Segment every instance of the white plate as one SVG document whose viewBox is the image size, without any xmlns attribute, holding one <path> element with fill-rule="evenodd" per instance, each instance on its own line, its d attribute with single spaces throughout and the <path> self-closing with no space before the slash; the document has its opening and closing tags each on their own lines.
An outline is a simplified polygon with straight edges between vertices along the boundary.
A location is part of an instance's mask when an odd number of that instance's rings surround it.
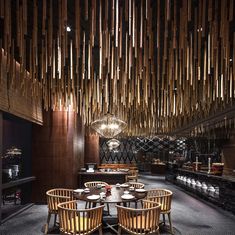
<svg viewBox="0 0 235 235">
<path fill-rule="evenodd" d="M 121 183 L 120 187 L 126 188 L 130 186 L 127 184 L 122 184 Z"/>
<path fill-rule="evenodd" d="M 146 192 L 146 190 L 144 189 L 135 189 L 135 191 L 141 193 Z"/>
<path fill-rule="evenodd" d="M 84 189 L 75 189 L 74 192 L 76 193 L 80 193 L 84 192 Z"/>
<path fill-rule="evenodd" d="M 93 200 L 98 200 L 100 197 L 100 195 L 91 195 L 86 197 L 88 198 L 86 199 Z"/>
<path fill-rule="evenodd" d="M 129 200 L 134 198 L 134 196 L 130 194 L 125 194 L 121 196 L 122 199 Z"/>
</svg>

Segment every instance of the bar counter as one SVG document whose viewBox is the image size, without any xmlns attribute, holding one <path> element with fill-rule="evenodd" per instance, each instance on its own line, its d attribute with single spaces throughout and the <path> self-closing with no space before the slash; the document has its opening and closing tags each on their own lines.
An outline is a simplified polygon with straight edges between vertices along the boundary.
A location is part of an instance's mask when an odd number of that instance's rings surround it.
<svg viewBox="0 0 235 235">
<path fill-rule="evenodd" d="M 79 187 L 84 187 L 84 183 L 90 181 L 103 181 L 109 184 L 124 183 L 126 178 L 127 172 L 117 171 L 104 172 L 98 171 L 94 171 L 96 172 L 79 172 L 78 175 L 78 181 Z"/>
<path fill-rule="evenodd" d="M 222 207 L 227 210 L 231 211 L 235 214 L 235 176 L 219 176 L 208 174 L 205 172 L 196 172 L 188 170 L 183 169 L 179 168 L 174 170 L 173 174 L 167 174 L 166 179 L 181 187 L 193 195 L 197 196 L 215 204 Z M 212 186 L 217 190 L 214 192 L 212 192 L 207 189 L 203 189 L 203 188 L 178 179 L 177 176 L 182 176 L 187 178 L 193 179 L 202 183 L 205 182 L 206 185 Z"/>
</svg>

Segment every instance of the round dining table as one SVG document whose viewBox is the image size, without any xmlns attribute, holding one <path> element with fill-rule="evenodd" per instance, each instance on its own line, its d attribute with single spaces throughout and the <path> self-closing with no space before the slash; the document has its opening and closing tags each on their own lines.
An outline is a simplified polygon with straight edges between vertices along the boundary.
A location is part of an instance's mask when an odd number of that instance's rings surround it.
<svg viewBox="0 0 235 235">
<path fill-rule="evenodd" d="M 112 203 L 120 205 L 121 204 L 125 205 L 128 202 L 136 202 L 141 199 L 145 198 L 146 196 L 147 191 L 141 192 L 136 192 L 134 189 L 133 191 L 129 190 L 129 187 L 119 187 L 115 185 L 111 185 L 111 189 L 109 193 L 109 191 L 106 191 L 105 187 L 99 188 L 96 187 L 90 188 L 90 192 L 84 192 L 78 193 L 74 192 L 74 197 L 77 199 L 82 200 L 87 202 L 98 203 Z M 94 200 L 90 200 L 88 196 L 95 195 L 101 195 L 99 194 L 103 192 L 106 195 L 102 198 L 101 198 Z M 128 191 L 130 193 L 127 193 L 133 196 L 133 198 L 129 199 L 124 199 L 123 200 L 122 195 L 124 195 L 124 191 Z"/>
<path fill-rule="evenodd" d="M 74 197 L 79 200 L 86 201 L 86 205 L 88 205 L 88 207 L 95 207 L 97 203 L 104 204 L 109 204 L 111 203 L 120 205 L 127 206 L 128 203 L 133 202 L 135 203 L 135 207 L 137 207 L 137 202 L 142 199 L 146 197 L 147 193 L 147 191 L 139 192 L 129 190 L 129 184 L 128 187 L 119 187 L 115 185 L 111 185 L 111 190 L 109 191 L 106 190 L 105 187 L 99 188 L 96 187 L 90 188 L 90 192 L 80 192 L 78 193 L 74 192 Z M 116 227 L 119 224 L 115 223 L 111 223 L 106 220 L 103 217 L 103 224 L 105 225 L 104 229 L 107 228 L 111 229 L 114 232 L 118 234 Z M 100 197 L 100 193 L 105 193 L 105 197 L 101 198 L 101 197 L 95 200 L 91 200 L 90 201 L 89 196 L 94 195 L 99 195 Z M 133 196 L 133 198 L 129 199 L 124 199 L 123 200 L 122 195 L 124 195 L 124 191 L 128 191 L 130 193 L 127 193 Z"/>
</svg>

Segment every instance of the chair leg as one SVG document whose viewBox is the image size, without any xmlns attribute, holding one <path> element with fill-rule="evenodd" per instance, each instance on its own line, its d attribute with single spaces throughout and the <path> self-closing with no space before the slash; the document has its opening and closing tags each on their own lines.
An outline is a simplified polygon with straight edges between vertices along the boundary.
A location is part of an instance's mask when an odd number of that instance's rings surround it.
<svg viewBox="0 0 235 235">
<path fill-rule="evenodd" d="M 51 215 L 50 211 L 49 213 L 48 211 L 47 223 L 46 221 L 44 233 L 45 234 L 49 233 L 48 232 L 49 226 Z"/>
<path fill-rule="evenodd" d="M 55 214 L 54 217 L 54 228 L 56 226 L 57 216 L 57 214 Z"/>
<path fill-rule="evenodd" d="M 110 215 L 110 212 L 109 203 L 107 203 L 107 207 L 108 215 Z"/>
<path fill-rule="evenodd" d="M 121 227 L 119 225 L 118 230 L 118 235 L 121 235 Z"/>
<path fill-rule="evenodd" d="M 170 213 L 166 214 L 168 215 L 169 224 L 170 226 L 170 230 L 171 234 L 174 234 L 171 220 L 171 214 Z"/>
<path fill-rule="evenodd" d="M 138 207 L 137 203 L 139 202 L 135 201 L 135 209 L 139 208 Z"/>
<path fill-rule="evenodd" d="M 162 214 L 163 218 L 163 222 L 165 226 L 165 214 Z"/>
<path fill-rule="evenodd" d="M 103 235 L 102 227 L 100 227 L 99 230 L 99 235 Z"/>
<path fill-rule="evenodd" d="M 17 199 L 16 194 L 17 196 L 17 192 L 15 190 L 14 195 L 14 205 L 16 205 Z"/>
</svg>

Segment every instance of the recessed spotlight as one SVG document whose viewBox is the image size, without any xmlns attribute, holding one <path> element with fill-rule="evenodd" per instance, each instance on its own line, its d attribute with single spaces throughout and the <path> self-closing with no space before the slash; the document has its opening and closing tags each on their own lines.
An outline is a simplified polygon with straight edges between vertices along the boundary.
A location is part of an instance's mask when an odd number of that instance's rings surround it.
<svg viewBox="0 0 235 235">
<path fill-rule="evenodd" d="M 231 62 L 234 60 L 231 58 L 228 60 Z"/>
<path fill-rule="evenodd" d="M 67 32 L 70 32 L 71 30 L 70 26 L 67 26 L 66 28 Z"/>
</svg>

